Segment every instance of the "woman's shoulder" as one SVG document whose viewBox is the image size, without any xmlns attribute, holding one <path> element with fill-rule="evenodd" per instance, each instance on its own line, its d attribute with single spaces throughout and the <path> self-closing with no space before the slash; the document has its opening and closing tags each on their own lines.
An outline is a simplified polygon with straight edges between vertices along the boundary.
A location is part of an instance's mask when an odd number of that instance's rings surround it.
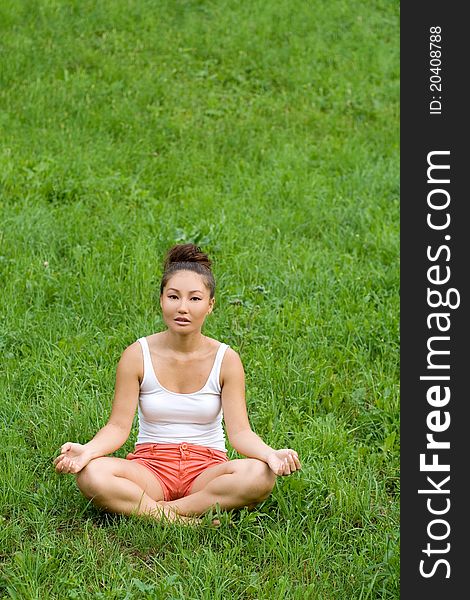
<svg viewBox="0 0 470 600">
<path fill-rule="evenodd" d="M 216 353 L 218 352 L 221 347 L 226 347 L 223 353 L 222 364 L 226 364 L 240 359 L 238 354 L 228 343 L 212 338 L 206 336 L 207 342 L 207 348 Z"/>
<path fill-rule="evenodd" d="M 240 356 L 238 352 L 228 345 L 224 354 L 224 362 L 226 363 L 237 364 L 241 364 L 241 360 Z"/>
<path fill-rule="evenodd" d="M 121 355 L 118 365 L 118 370 L 129 375 L 137 376 L 140 380 L 142 378 L 143 370 L 142 352 L 140 343 L 137 340 L 125 348 Z"/>
<path fill-rule="evenodd" d="M 146 340 L 149 347 L 152 348 L 155 346 L 158 346 L 163 345 L 164 333 L 165 332 L 155 332 L 157 333 L 152 333 L 146 336 L 142 336 L 138 341 L 143 339 Z"/>
<path fill-rule="evenodd" d="M 121 357 L 131 359 L 141 355 L 142 354 L 141 347 L 139 340 L 136 340 L 125 348 L 123 352 Z"/>
<path fill-rule="evenodd" d="M 227 346 L 227 352 L 230 348 L 229 345 L 216 339 L 211 337 L 205 336 L 205 340 L 208 348 L 212 348 L 218 350 L 220 346 Z"/>
<path fill-rule="evenodd" d="M 243 364 L 238 352 L 229 346 L 225 350 L 224 356 L 222 361 L 220 377 L 222 385 L 232 378 L 243 379 L 244 375 L 244 369 Z"/>
</svg>

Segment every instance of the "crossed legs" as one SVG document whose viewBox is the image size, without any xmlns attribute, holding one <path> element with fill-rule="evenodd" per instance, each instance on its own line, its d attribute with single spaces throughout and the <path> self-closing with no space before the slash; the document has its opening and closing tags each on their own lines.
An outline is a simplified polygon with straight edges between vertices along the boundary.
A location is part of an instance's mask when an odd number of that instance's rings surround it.
<svg viewBox="0 0 470 600">
<path fill-rule="evenodd" d="M 165 502 L 162 486 L 147 468 L 137 462 L 113 457 L 102 457 L 93 460 L 81 471 L 76 475 L 77 484 L 82 493 L 96 505 L 110 512 L 125 514 L 145 514 L 161 518 L 163 514 L 168 518 L 184 521 L 194 521 L 194 516 L 199 516 L 218 504 L 222 509 L 227 510 L 256 505 L 266 499 L 274 487 L 276 476 L 264 462 L 256 459 L 241 459 L 233 460 L 208 468 L 195 479 L 189 495 L 173 501 Z"/>
</svg>

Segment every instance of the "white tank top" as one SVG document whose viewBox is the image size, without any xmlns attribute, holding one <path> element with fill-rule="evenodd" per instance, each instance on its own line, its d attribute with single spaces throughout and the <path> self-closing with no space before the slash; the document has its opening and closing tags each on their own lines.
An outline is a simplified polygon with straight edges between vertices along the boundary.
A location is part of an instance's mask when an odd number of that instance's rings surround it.
<svg viewBox="0 0 470 600">
<path fill-rule="evenodd" d="M 138 340 L 141 345 L 143 354 L 144 370 L 143 378 L 141 383 L 138 407 L 139 429 L 136 443 L 190 443 L 226 451 L 225 442 L 225 437 L 222 425 L 223 414 L 221 400 L 220 372 L 222 360 L 228 345 L 221 343 L 217 351 L 214 363 L 205 385 L 199 390 L 193 393 L 176 393 L 165 388 L 159 383 L 154 370 L 146 336 Z"/>
</svg>

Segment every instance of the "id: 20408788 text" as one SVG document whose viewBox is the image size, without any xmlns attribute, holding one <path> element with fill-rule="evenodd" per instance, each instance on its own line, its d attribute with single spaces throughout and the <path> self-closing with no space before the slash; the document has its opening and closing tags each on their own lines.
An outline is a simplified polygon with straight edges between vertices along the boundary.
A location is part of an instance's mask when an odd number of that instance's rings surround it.
<svg viewBox="0 0 470 600">
<path fill-rule="evenodd" d="M 442 66 L 442 30 L 440 26 L 431 26 L 429 29 L 429 69 L 430 73 L 429 78 L 429 89 L 431 93 L 431 99 L 429 105 L 429 114 L 434 115 L 440 115 L 442 111 L 442 78 L 441 74 Z"/>
</svg>

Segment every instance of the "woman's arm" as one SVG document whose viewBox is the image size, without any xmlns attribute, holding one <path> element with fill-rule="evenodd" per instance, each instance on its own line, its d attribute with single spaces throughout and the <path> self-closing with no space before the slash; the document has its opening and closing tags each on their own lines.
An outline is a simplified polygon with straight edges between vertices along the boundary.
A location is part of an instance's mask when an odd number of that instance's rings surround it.
<svg viewBox="0 0 470 600">
<path fill-rule="evenodd" d="M 288 475 L 301 468 L 297 453 L 291 449 L 276 450 L 267 445 L 251 428 L 247 413 L 245 397 L 245 376 L 243 366 L 239 356 L 233 349 L 228 348 L 223 361 L 221 374 L 222 384 L 222 405 L 226 430 L 229 442 L 236 451 L 245 456 L 265 461 L 277 475 Z"/>
<path fill-rule="evenodd" d="M 124 351 L 117 366 L 115 390 L 111 413 L 108 421 L 89 442 L 83 445 L 70 442 L 66 442 L 61 449 L 61 453 L 54 461 L 56 471 L 62 473 L 77 473 L 87 465 L 92 459 L 112 453 L 121 447 L 126 441 L 130 433 L 138 401 L 139 391 L 139 382 L 142 376 L 142 355 L 139 342 L 135 342 Z"/>
</svg>

